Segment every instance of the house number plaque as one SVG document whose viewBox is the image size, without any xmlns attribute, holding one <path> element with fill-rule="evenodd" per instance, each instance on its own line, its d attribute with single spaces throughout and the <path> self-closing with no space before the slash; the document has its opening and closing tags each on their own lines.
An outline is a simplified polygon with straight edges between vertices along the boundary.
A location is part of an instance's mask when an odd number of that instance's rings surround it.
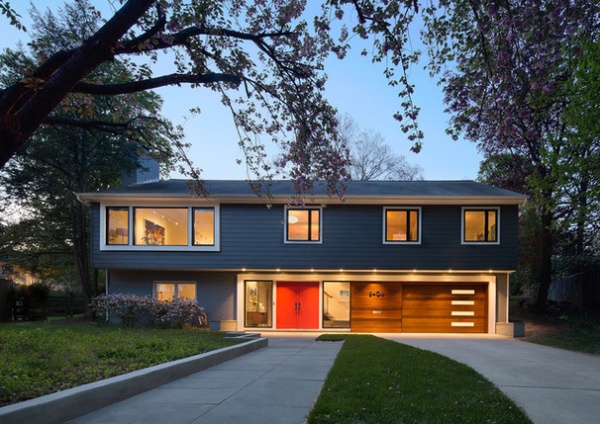
<svg viewBox="0 0 600 424">
<path fill-rule="evenodd" d="M 380 291 L 375 291 L 377 292 L 370 291 L 369 293 L 369 297 L 378 297 L 376 298 L 384 297 L 384 292 Z"/>
</svg>

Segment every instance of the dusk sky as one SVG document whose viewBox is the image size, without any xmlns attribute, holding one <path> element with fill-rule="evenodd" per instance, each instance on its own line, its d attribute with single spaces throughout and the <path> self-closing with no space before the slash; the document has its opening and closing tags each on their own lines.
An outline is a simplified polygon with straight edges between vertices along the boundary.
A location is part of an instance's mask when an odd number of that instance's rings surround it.
<svg viewBox="0 0 600 424">
<path fill-rule="evenodd" d="M 421 66 L 413 66 L 410 72 L 410 80 L 416 85 L 415 102 L 422 109 L 418 122 L 425 135 L 423 149 L 418 155 L 409 151 L 412 144 L 401 131 L 399 126 L 392 116 L 399 108 L 398 88 L 388 86 L 383 74 L 383 64 L 371 64 L 369 58 L 360 56 L 360 48 L 354 48 L 343 61 L 331 57 L 325 67 L 329 78 L 326 90 L 328 100 L 342 114 L 349 114 L 361 128 L 380 133 L 395 152 L 406 157 L 408 162 L 422 167 L 425 180 L 459 180 L 476 178 L 481 158 L 474 143 L 463 140 L 454 141 L 444 132 L 450 117 L 445 114 L 441 89 Z M 230 114 L 211 90 L 200 88 L 192 89 L 187 86 L 162 88 L 156 91 L 164 98 L 163 116 L 184 127 L 186 141 L 193 145 L 188 154 L 197 166 L 204 170 L 204 179 L 243 179 L 247 177 L 245 165 L 236 165 L 236 159 L 243 159 L 243 155 L 238 146 L 237 134 Z M 30 36 L 10 26 L 5 18 L 1 18 L 0 25 L 3 35 L 0 39 L 0 48 L 15 47 L 18 40 L 26 43 Z M 19 3 L 11 3 L 21 15 L 23 24 L 30 26 L 28 8 Z M 55 0 L 38 1 L 34 2 L 39 10 L 45 10 L 47 4 L 55 12 L 59 3 Z M 109 0 L 97 0 L 92 3 L 101 9 L 109 4 Z M 201 107 L 202 114 L 190 116 L 189 109 L 193 107 Z M 418 40 L 418 34 L 414 33 L 413 40 Z M 171 177 L 182 177 L 173 173 Z"/>
</svg>

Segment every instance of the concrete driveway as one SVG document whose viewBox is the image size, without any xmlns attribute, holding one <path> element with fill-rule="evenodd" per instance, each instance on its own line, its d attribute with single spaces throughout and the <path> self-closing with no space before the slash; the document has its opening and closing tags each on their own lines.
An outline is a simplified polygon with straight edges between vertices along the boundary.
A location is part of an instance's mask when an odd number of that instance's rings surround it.
<svg viewBox="0 0 600 424">
<path fill-rule="evenodd" d="M 442 335 L 378 334 L 378 336 L 441 354 L 471 367 L 491 381 L 522 408 L 534 423 L 545 424 L 583 424 L 600 423 L 600 357 L 577 353 L 498 336 L 484 335 Z"/>
</svg>

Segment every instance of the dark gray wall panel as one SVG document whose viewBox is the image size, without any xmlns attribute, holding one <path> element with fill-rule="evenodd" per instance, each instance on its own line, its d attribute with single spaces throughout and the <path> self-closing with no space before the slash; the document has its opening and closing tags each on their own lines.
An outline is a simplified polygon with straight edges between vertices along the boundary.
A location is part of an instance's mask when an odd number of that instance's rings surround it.
<svg viewBox="0 0 600 424">
<path fill-rule="evenodd" d="M 95 212 L 92 241 L 92 257 L 94 266 L 102 268 L 141 269 L 276 269 L 323 269 L 370 270 L 374 268 L 381 270 L 490 270 L 516 270 L 518 206 L 503 206 L 501 210 L 500 245 L 461 245 L 461 206 L 422 206 L 422 239 L 420 245 L 386 245 L 382 244 L 383 222 L 383 208 L 379 206 L 344 205 L 328 206 L 323 209 L 323 244 L 284 244 L 284 209 L 280 204 L 269 209 L 264 205 L 221 205 L 221 252 L 165 252 L 99 251 L 97 207 L 93 208 Z"/>
<path fill-rule="evenodd" d="M 209 320 L 235 320 L 236 288 L 236 274 L 231 272 L 172 271 L 111 270 L 109 274 L 109 292 L 114 293 L 129 293 L 144 296 L 153 296 L 153 283 L 159 281 L 175 282 L 188 281 L 197 282 L 197 300 L 199 305 L 205 308 Z"/>
</svg>

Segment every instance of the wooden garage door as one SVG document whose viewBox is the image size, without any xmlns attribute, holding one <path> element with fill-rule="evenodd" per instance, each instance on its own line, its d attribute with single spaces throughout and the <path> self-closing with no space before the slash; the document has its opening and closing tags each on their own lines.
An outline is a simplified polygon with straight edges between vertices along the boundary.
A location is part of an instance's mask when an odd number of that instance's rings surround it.
<svg viewBox="0 0 600 424">
<path fill-rule="evenodd" d="M 399 283 L 393 283 L 381 282 L 373 283 L 353 282 L 351 285 L 351 331 L 356 332 L 400 332 L 402 329 L 402 309 L 401 305 L 402 297 L 402 285 Z"/>
<path fill-rule="evenodd" d="M 487 333 L 487 284 L 447 284 L 443 285 L 432 283 L 433 284 L 404 285 L 402 299 L 402 332 L 473 333 Z"/>
</svg>

